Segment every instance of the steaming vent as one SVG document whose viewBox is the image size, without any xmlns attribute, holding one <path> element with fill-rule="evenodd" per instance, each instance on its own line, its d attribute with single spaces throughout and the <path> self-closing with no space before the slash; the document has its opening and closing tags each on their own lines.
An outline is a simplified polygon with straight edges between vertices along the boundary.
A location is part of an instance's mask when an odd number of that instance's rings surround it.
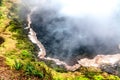
<svg viewBox="0 0 120 80">
<path fill-rule="evenodd" d="M 33 37 L 32 40 L 34 40 L 36 44 L 43 44 L 45 48 L 46 52 L 46 55 L 42 56 L 42 58 L 55 61 L 59 64 L 61 63 L 65 66 L 76 66 L 76 64 L 81 65 L 81 64 L 85 66 L 97 66 L 101 64 L 102 63 L 107 63 L 114 64 L 120 60 L 120 31 L 120 13 L 119 4 L 120 4 L 119 0 L 70 0 L 72 1 L 66 0 L 38 0 L 34 1 L 30 0 L 30 3 L 26 2 L 26 0 L 21 0 L 27 5 L 31 12 L 30 12 L 28 20 L 28 27 L 32 29 L 35 31 L 35 34 L 31 36 Z M 37 39 L 41 42 L 36 41 Z M 34 38 L 35 35 L 38 36 Z M 73 67 L 68 67 L 71 68 L 75 68 Z"/>
<path fill-rule="evenodd" d="M 57 16 L 57 12 L 56 12 L 52 10 L 42 10 L 44 11 L 40 11 L 40 14 L 34 13 L 32 16 L 32 26 L 33 30 L 37 33 L 37 37 L 41 42 L 44 46 L 46 50 L 47 54 L 45 55 L 48 57 L 55 58 L 65 62 L 69 65 L 73 65 L 77 63 L 79 59 L 87 58 L 91 59 L 98 55 L 103 54 L 105 55 L 119 53 L 119 47 L 118 49 L 119 42 L 116 42 L 116 37 L 114 36 L 110 36 L 105 33 L 105 35 L 103 32 L 103 35 L 98 35 L 99 33 L 101 34 L 102 32 L 101 28 L 98 28 L 95 32 L 97 33 L 91 32 L 97 27 L 90 28 L 88 27 L 95 26 L 96 22 L 94 21 L 89 20 L 89 18 L 78 19 L 77 25 L 76 26 L 76 22 L 70 18 L 62 16 Z"/>
</svg>

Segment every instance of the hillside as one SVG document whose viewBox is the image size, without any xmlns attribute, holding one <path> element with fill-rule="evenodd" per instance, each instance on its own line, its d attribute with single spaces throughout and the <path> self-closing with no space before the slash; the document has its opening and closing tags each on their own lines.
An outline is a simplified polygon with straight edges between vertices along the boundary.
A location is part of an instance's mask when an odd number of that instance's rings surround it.
<svg viewBox="0 0 120 80">
<path fill-rule="evenodd" d="M 0 0 L 0 80 L 120 80 L 120 78 L 117 76 L 104 72 L 97 68 L 89 67 L 82 67 L 76 71 L 75 72 L 67 71 L 58 67 L 56 67 L 53 69 L 46 65 L 43 61 L 39 61 L 39 60 L 37 57 L 37 50 L 35 46 L 28 38 L 27 33 L 24 29 L 24 27 L 27 23 L 27 21 L 20 18 L 19 12 L 21 9 L 21 7 L 19 7 L 20 1 L 18 0 Z M 53 63 L 49 62 L 47 63 L 51 64 Z"/>
</svg>

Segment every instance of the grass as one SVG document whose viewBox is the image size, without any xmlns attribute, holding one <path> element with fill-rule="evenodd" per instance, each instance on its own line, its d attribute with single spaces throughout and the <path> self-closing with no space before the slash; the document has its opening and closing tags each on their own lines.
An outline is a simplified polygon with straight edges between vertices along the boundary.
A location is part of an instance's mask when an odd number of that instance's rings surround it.
<svg viewBox="0 0 120 80">
<path fill-rule="evenodd" d="M 26 74 L 31 75 L 38 76 L 36 77 L 43 78 L 44 77 L 43 73 L 39 71 L 36 69 L 35 70 L 35 66 L 33 66 L 30 62 L 26 64 L 26 69 L 25 67 Z"/>
<path fill-rule="evenodd" d="M 20 70 L 22 67 L 22 63 L 20 61 L 16 60 L 14 61 L 15 65 L 14 63 L 14 67 L 16 70 Z"/>
</svg>

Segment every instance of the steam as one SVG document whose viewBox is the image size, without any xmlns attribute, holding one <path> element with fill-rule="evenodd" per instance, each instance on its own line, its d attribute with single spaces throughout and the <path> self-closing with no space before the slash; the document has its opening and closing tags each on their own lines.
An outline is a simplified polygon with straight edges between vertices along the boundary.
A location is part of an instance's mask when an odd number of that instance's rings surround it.
<svg viewBox="0 0 120 80">
<path fill-rule="evenodd" d="M 73 0 L 75 1 L 71 0 L 73 1 L 65 0 L 60 0 L 63 5 L 63 8 L 61 10 L 62 13 L 70 16 L 77 16 L 78 17 L 89 16 L 87 15 L 92 16 L 96 16 L 97 18 L 103 16 L 107 17 L 105 16 L 111 16 L 111 15 L 117 6 L 118 2 L 118 0 L 83 0 L 85 1 L 81 0 Z"/>
<path fill-rule="evenodd" d="M 32 27 L 35 31 L 37 34 L 38 38 L 44 45 L 47 50 L 47 56 L 56 58 L 60 59 L 69 63 L 73 57 L 80 59 L 84 57 L 93 58 L 95 55 L 100 54 L 111 54 L 118 53 L 119 51 L 118 46 L 120 43 L 120 16 L 120 10 L 119 6 L 120 2 L 119 0 L 32 0 L 26 1 L 28 0 L 22 0 L 23 4 L 24 4 L 31 10 L 36 7 L 37 8 L 32 15 Z"/>
</svg>

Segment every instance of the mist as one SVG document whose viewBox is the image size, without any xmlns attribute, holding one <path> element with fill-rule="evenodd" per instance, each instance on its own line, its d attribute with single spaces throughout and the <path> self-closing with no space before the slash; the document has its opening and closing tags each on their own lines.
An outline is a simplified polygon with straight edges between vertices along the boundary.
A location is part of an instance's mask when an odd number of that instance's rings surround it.
<svg viewBox="0 0 120 80">
<path fill-rule="evenodd" d="M 22 0 L 22 3 L 30 10 L 36 8 L 36 9 L 32 14 L 31 18 L 32 22 L 31 26 L 36 33 L 38 38 L 42 43 L 45 47 L 47 52 L 47 56 L 60 59 L 68 63 L 71 62 L 72 57 L 76 59 L 74 60 L 81 59 L 86 57 L 88 58 L 92 58 L 98 54 L 112 54 L 119 53 L 119 49 L 118 46 L 120 43 L 120 16 L 120 1 L 118 0 L 32 0 L 26 1 L 28 0 Z M 21 13 L 24 14 L 26 13 Z"/>
</svg>

